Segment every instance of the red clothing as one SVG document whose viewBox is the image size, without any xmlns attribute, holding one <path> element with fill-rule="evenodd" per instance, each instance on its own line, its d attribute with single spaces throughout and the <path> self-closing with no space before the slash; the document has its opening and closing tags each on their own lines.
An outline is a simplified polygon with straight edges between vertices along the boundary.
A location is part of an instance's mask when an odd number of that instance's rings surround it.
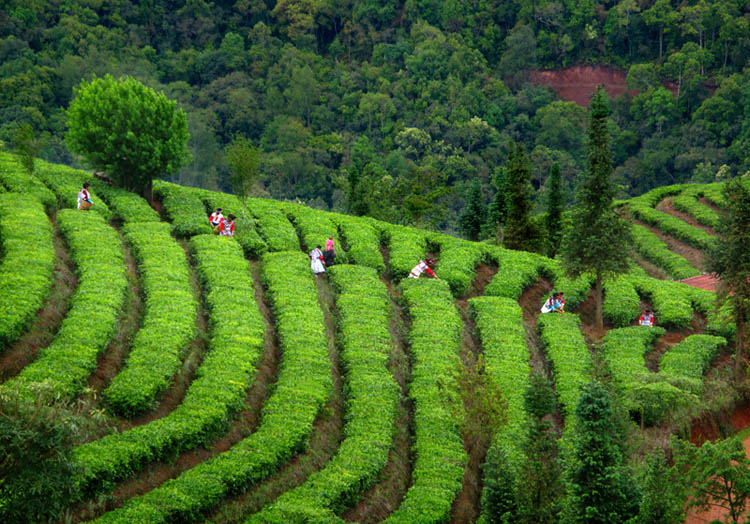
<svg viewBox="0 0 750 524">
<path fill-rule="evenodd" d="M 639 319 L 639 325 L 646 326 L 653 326 L 655 323 L 655 318 L 653 314 L 642 314 Z"/>
<path fill-rule="evenodd" d="M 233 237 L 235 225 L 233 221 L 230 223 L 224 220 L 220 224 L 220 229 L 221 235 L 228 237 Z"/>
</svg>

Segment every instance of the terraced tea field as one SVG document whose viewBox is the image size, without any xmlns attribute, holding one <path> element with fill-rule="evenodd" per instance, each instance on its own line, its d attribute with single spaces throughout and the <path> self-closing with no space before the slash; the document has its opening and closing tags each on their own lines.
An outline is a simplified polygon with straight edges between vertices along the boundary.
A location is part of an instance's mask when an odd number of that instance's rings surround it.
<svg viewBox="0 0 750 524">
<path fill-rule="evenodd" d="M 592 327 L 591 277 L 566 278 L 558 261 L 431 232 L 311 209 L 291 203 L 249 198 L 246 211 L 235 196 L 156 182 L 154 207 L 138 196 L 106 185 L 85 172 L 42 162 L 32 183 L 13 156 L 0 153 L 0 392 L 47 381 L 47 395 L 80 400 L 107 413 L 99 428 L 75 448 L 80 494 L 70 501 L 66 522 L 137 523 L 205 522 L 278 523 L 306 522 L 467 523 L 480 519 L 481 465 L 488 446 L 501 446 L 516 467 L 525 459 L 520 444 L 526 418 L 522 399 L 533 368 L 549 375 L 557 395 L 555 427 L 563 441 L 569 439 L 581 386 L 596 377 L 627 399 L 628 423 L 643 443 L 632 459 L 677 427 L 668 403 L 675 388 L 703 399 L 731 352 L 732 330 L 714 312 L 715 294 L 676 281 L 701 274 L 704 250 L 711 245 L 721 202 L 718 186 L 672 185 L 622 203 L 636 224 L 632 270 L 607 283 L 603 305 L 607 329 L 602 334 Z M 474 437 L 460 394 L 462 376 L 477 365 L 507 400 L 507 422 L 485 443 Z M 311 273 L 307 252 L 330 235 L 336 240 L 336 264 L 320 277 Z M 238 216 L 234 239 L 213 236 L 206 217 L 217 206 Z M 541 302 L 554 289 L 566 292 L 566 315 L 538 315 Z M 438 279 L 405 279 L 413 266 L 428 254 L 435 256 Z M 90 181 L 95 206 L 88 212 L 76 210 L 75 196 L 83 181 Z M 651 329 L 633 326 L 644 307 L 653 307 L 659 327 Z"/>
</svg>

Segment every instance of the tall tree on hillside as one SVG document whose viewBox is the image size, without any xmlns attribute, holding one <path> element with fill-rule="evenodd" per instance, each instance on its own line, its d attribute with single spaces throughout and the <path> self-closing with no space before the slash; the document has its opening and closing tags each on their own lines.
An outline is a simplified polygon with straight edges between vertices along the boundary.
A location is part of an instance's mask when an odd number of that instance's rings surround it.
<svg viewBox="0 0 750 524">
<path fill-rule="evenodd" d="M 546 223 L 548 242 L 548 255 L 553 259 L 559 248 L 563 228 L 562 219 L 563 203 L 561 187 L 561 173 L 559 165 L 556 161 L 551 167 L 550 171 L 548 192 Z"/>
<path fill-rule="evenodd" d="M 497 166 L 493 180 L 493 184 L 497 191 L 493 200 L 489 207 L 488 220 L 488 224 L 495 236 L 498 244 L 502 246 L 504 239 L 504 233 L 508 210 L 508 194 L 506 170 L 504 166 Z"/>
<path fill-rule="evenodd" d="M 91 82 L 83 81 L 76 91 L 76 95 L 67 112 L 69 130 L 65 140 L 73 152 L 83 155 L 94 168 L 105 171 L 121 186 L 150 198 L 152 180 L 158 176 L 173 173 L 189 162 L 191 156 L 187 147 L 188 135 L 186 114 L 175 103 L 129 76 L 116 81 L 112 76 L 107 75 L 103 78 L 94 78 Z"/>
<path fill-rule="evenodd" d="M 259 174 L 260 154 L 259 150 L 253 146 L 249 140 L 245 138 L 236 138 L 227 147 L 225 151 L 225 157 L 230 167 L 230 178 L 234 192 L 242 202 L 244 212 L 246 213 L 246 202 L 251 190 L 257 179 Z"/>
<path fill-rule="evenodd" d="M 748 335 L 747 331 L 750 324 L 750 179 L 744 177 L 728 180 L 722 190 L 726 207 L 725 212 L 721 214 L 716 230 L 719 236 L 714 248 L 709 253 L 708 262 L 709 270 L 715 273 L 720 281 L 720 292 L 732 303 L 737 332 L 736 344 L 737 348 L 735 369 L 739 373 L 747 356 Z"/>
<path fill-rule="evenodd" d="M 575 204 L 571 212 L 571 226 L 564 235 L 560 250 L 565 271 L 573 277 L 589 271 L 595 275 L 596 320 L 598 329 L 603 330 L 602 303 L 603 281 L 628 269 L 628 255 L 631 244 L 631 224 L 618 216 L 613 207 L 615 188 L 612 178 L 612 164 L 607 126 L 609 107 L 606 91 L 599 87 L 591 100 L 588 153 L 588 167 L 578 184 Z"/>
<path fill-rule="evenodd" d="M 555 394 L 549 382 L 543 374 L 537 372 L 531 375 L 529 385 L 524 394 L 524 407 L 527 414 L 527 419 L 522 447 L 525 457 L 518 475 L 518 494 L 519 522 L 526 524 L 552 524 L 558 522 L 561 496 L 563 492 L 561 470 L 558 460 L 557 435 L 547 417 L 555 409 Z"/>
<path fill-rule="evenodd" d="M 13 134 L 13 146 L 16 152 L 19 156 L 22 164 L 24 168 L 29 175 L 30 179 L 33 178 L 35 165 L 35 158 L 41 147 L 41 140 L 37 137 L 31 124 L 24 123 L 17 126 Z"/>
<path fill-rule="evenodd" d="M 508 211 L 505 230 L 505 239 L 504 246 L 510 249 L 530 250 L 535 243 L 536 232 L 530 220 L 532 188 L 530 182 L 531 172 L 525 148 L 521 145 L 511 142 L 507 165 Z"/>
<path fill-rule="evenodd" d="M 583 387 L 575 411 L 576 417 L 573 456 L 567 471 L 570 489 L 562 521 L 566 524 L 617 524 L 626 522 L 637 511 L 638 500 L 629 500 L 628 479 L 621 468 L 622 458 L 614 440 L 614 429 L 612 408 L 605 389 L 600 383 L 589 383 Z"/>
<path fill-rule="evenodd" d="M 459 218 L 459 225 L 462 232 L 469 240 L 475 241 L 479 240 L 481 229 L 486 220 L 486 207 L 483 201 L 482 196 L 481 188 L 478 178 L 473 183 L 463 210 Z"/>
</svg>

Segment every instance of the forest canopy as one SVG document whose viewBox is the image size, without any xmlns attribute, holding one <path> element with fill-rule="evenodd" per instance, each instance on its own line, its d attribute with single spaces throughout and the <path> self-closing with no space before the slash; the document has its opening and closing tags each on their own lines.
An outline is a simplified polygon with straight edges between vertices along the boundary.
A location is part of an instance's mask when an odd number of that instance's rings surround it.
<svg viewBox="0 0 750 524">
<path fill-rule="evenodd" d="M 445 0 L 365 1 L 325 0 L 147 2 L 89 0 L 82 2 L 0 0 L 0 141 L 10 143 L 17 127 L 28 123 L 42 140 L 41 157 L 53 161 L 82 165 L 65 146 L 66 112 L 81 81 L 110 74 L 115 78 L 130 76 L 177 102 L 187 116 L 192 161 L 171 179 L 188 185 L 231 190 L 230 169 L 223 152 L 234 139 L 247 139 L 261 154 L 259 196 L 300 200 L 319 208 L 358 211 L 387 220 L 456 229 L 459 215 L 478 181 L 485 204 L 493 200 L 495 171 L 506 162 L 510 140 L 523 146 L 530 158 L 536 210 L 542 210 L 551 165 L 559 164 L 563 194 L 569 203 L 577 175 L 585 168 L 587 111 L 530 82 L 530 71 L 582 64 L 604 64 L 626 70 L 629 93 L 614 99 L 609 121 L 614 173 L 621 196 L 635 195 L 660 185 L 689 181 L 713 181 L 717 172 L 739 174 L 749 170 L 750 122 L 750 4 L 739 0 L 574 1 L 498 2 Z"/>
</svg>

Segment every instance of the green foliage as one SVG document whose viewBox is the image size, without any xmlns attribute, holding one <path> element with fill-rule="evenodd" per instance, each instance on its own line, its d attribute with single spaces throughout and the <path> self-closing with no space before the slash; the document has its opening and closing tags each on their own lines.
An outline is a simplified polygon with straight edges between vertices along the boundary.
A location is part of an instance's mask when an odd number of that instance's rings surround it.
<svg viewBox="0 0 750 524">
<path fill-rule="evenodd" d="M 719 220 L 719 214 L 711 208 L 697 201 L 701 194 L 698 188 L 692 191 L 686 191 L 679 195 L 673 198 L 672 203 L 676 209 L 692 216 L 695 220 L 704 225 L 713 228 L 717 227 Z"/>
<path fill-rule="evenodd" d="M 255 219 L 259 233 L 268 246 L 268 251 L 294 251 L 300 249 L 299 239 L 296 230 L 284 213 L 279 209 L 275 203 L 259 199 L 251 199 L 249 203 L 251 212 Z"/>
<path fill-rule="evenodd" d="M 748 326 L 750 326 L 750 238 L 750 184 L 744 178 L 727 181 L 722 192 L 726 206 L 726 211 L 720 218 L 717 230 L 719 236 L 714 249 L 709 252 L 709 269 L 716 274 L 720 282 L 722 294 L 727 294 L 732 305 L 737 332 L 737 365 L 739 369 L 740 358 L 747 354 L 748 342 Z"/>
<path fill-rule="evenodd" d="M 668 375 L 685 377 L 697 379 L 701 379 L 703 374 L 719 351 L 727 343 L 724 338 L 711 335 L 691 335 L 670 349 L 662 357 L 660 364 L 660 372 Z"/>
<path fill-rule="evenodd" d="M 507 179 L 506 168 L 502 166 L 498 166 L 495 171 L 493 183 L 496 189 L 496 193 L 488 211 L 488 221 L 498 243 L 502 244 L 504 237 L 504 230 L 507 218 L 509 204 L 508 197 L 509 190 Z"/>
<path fill-rule="evenodd" d="M 116 232 L 98 214 L 66 209 L 58 212 L 57 217 L 59 228 L 69 247 L 78 277 L 78 286 L 71 300 L 71 307 L 51 344 L 40 350 L 38 358 L 15 377 L 5 382 L 0 389 L 29 387 L 32 382 L 48 381 L 50 385 L 48 392 L 58 398 L 67 399 L 82 391 L 90 374 L 96 367 L 98 354 L 104 350 L 109 340 L 114 333 L 124 300 L 127 285 L 126 272 L 120 240 Z"/>
<path fill-rule="evenodd" d="M 17 154 L 24 169 L 29 176 L 30 181 L 33 177 L 35 168 L 35 159 L 42 145 L 40 140 L 36 135 L 33 127 L 27 122 L 17 126 L 13 134 L 13 146 Z"/>
<path fill-rule="evenodd" d="M 318 245 L 324 246 L 326 240 L 330 236 L 336 236 L 337 232 L 337 228 L 333 221 L 324 212 L 300 205 L 292 204 L 284 204 L 283 209 L 298 230 L 300 235 L 302 246 L 308 253 Z M 348 257 L 341 245 L 339 248 L 335 250 L 336 254 L 335 263 L 348 263 Z"/>
<path fill-rule="evenodd" d="M 114 217 L 126 223 L 143 222 L 158 222 L 160 218 L 158 213 L 151 207 L 145 199 L 131 192 L 94 180 L 91 182 L 94 190 L 108 206 L 111 210 Z"/>
<path fill-rule="evenodd" d="M 1 193 L 0 198 L 0 251 L 4 255 L 0 259 L 0 287 L 3 291 L 0 295 L 0 348 L 18 337 L 30 323 L 35 314 L 41 307 L 50 290 L 55 260 L 52 227 L 41 203 L 34 199 L 15 193 Z"/>
<path fill-rule="evenodd" d="M 561 190 L 561 174 L 559 165 L 556 161 L 550 169 L 548 194 L 547 201 L 546 216 L 545 220 L 546 224 L 548 244 L 548 255 L 553 259 L 559 248 L 563 230 L 563 218 L 562 214 L 563 208 L 563 200 Z"/>
<path fill-rule="evenodd" d="M 575 412 L 577 429 L 574 438 L 574 457 L 566 469 L 569 482 L 569 493 L 563 523 L 612 524 L 625 522 L 637 512 L 638 500 L 627 500 L 630 494 L 628 485 L 630 481 L 621 466 L 621 456 L 615 442 L 613 416 L 607 392 L 600 383 L 588 383 L 582 389 Z"/>
<path fill-rule="evenodd" d="M 0 152 L 0 185 L 3 185 L 8 191 L 31 196 L 42 203 L 48 209 L 54 206 L 56 202 L 55 195 L 43 183 L 36 179 L 29 179 L 23 171 L 23 167 L 19 158 L 11 154 Z M 77 196 L 77 189 L 73 197 Z"/>
<path fill-rule="evenodd" d="M 226 147 L 225 156 L 231 172 L 230 178 L 233 191 L 239 197 L 245 209 L 247 199 L 259 175 L 258 169 L 260 162 L 260 153 L 258 149 L 252 146 L 252 144 L 247 138 L 236 138 Z"/>
<path fill-rule="evenodd" d="M 673 438 L 672 442 L 675 462 L 687 488 L 688 498 L 687 510 L 694 508 L 704 511 L 717 505 L 726 511 L 726 522 L 737 524 L 746 521 L 741 517 L 745 512 L 750 495 L 750 484 L 748 480 L 750 473 L 750 463 L 740 439 L 734 437 L 713 442 L 707 440 L 699 448 L 691 443 Z"/>
<path fill-rule="evenodd" d="M 105 514 L 94 522 L 102 523 L 162 523 L 200 518 L 201 512 L 215 505 L 229 493 L 235 493 L 268 476 L 295 453 L 304 448 L 315 418 L 330 394 L 332 384 L 323 317 L 317 302 L 317 292 L 310 273 L 308 259 L 303 253 L 269 253 L 263 256 L 263 276 L 276 317 L 283 358 L 274 391 L 264 406 L 261 425 L 253 434 L 236 444 L 229 450 L 187 471 L 143 496 L 132 498 L 121 508 Z"/>
<path fill-rule="evenodd" d="M 617 277 L 606 282 L 604 286 L 605 294 L 603 305 L 603 311 L 604 317 L 616 327 L 622 327 L 628 325 L 640 315 L 640 298 L 635 288 L 632 283 L 625 274 Z"/>
<path fill-rule="evenodd" d="M 187 121 L 185 113 L 162 93 L 158 93 L 129 76 L 117 81 L 108 74 L 102 78 L 95 77 L 90 82 L 82 81 L 76 91 L 76 95 L 67 112 L 69 130 L 65 140 L 73 152 L 83 155 L 92 166 L 109 174 L 121 187 L 139 192 L 149 189 L 152 180 L 160 175 L 174 173 L 189 161 Z"/>
<path fill-rule="evenodd" d="M 686 498 L 684 477 L 680 474 L 677 467 L 669 467 L 664 452 L 658 448 L 646 458 L 645 469 L 640 482 L 643 495 L 640 506 L 636 524 L 682 524 L 685 519 L 685 502 Z"/>
<path fill-rule="evenodd" d="M 131 417 L 153 407 L 157 398 L 170 384 L 173 376 L 182 363 L 182 358 L 188 345 L 194 336 L 197 304 L 191 290 L 187 261 L 184 251 L 171 236 L 169 225 L 164 223 L 135 223 L 126 224 L 124 233 L 136 259 L 145 297 L 146 308 L 140 328 L 136 334 L 125 366 L 103 392 L 104 398 L 113 411 L 123 416 Z"/>
<path fill-rule="evenodd" d="M 397 281 L 406 278 L 412 269 L 420 260 L 424 258 L 427 247 L 425 234 L 416 229 L 399 226 L 383 225 L 382 234 L 388 239 L 387 244 L 389 248 L 389 266 L 390 276 Z"/>
<path fill-rule="evenodd" d="M 713 236 L 701 229 L 691 225 L 678 218 L 650 207 L 637 204 L 631 202 L 630 206 L 630 210 L 634 217 L 658 228 L 664 233 L 672 236 L 690 245 L 702 250 L 711 250 L 715 240 Z"/>
<path fill-rule="evenodd" d="M 208 221 L 208 216 L 199 195 L 199 190 L 180 186 L 159 180 L 155 180 L 153 186 L 154 195 L 162 200 L 163 208 L 172 224 L 172 232 L 179 237 L 189 237 L 194 235 L 211 233 L 212 229 Z"/>
<path fill-rule="evenodd" d="M 517 502 L 516 474 L 512 468 L 502 446 L 493 446 L 488 450 L 486 460 L 483 466 L 483 475 L 485 486 L 482 495 L 482 514 L 484 521 L 490 524 L 509 524 L 517 522 L 517 515 L 518 511 Z"/>
<path fill-rule="evenodd" d="M 384 522 L 390 524 L 411 523 L 417 521 L 428 523 L 444 522 L 450 515 L 453 500 L 461 487 L 464 468 L 467 460 L 457 422 L 452 415 L 451 403 L 457 400 L 446 397 L 446 393 L 453 389 L 450 385 L 458 353 L 462 328 L 460 317 L 456 309 L 447 283 L 430 279 L 405 279 L 402 283 L 402 291 L 412 320 L 410 338 L 414 361 L 409 393 L 414 402 L 415 446 L 414 482 L 407 492 L 400 506 Z"/>
<path fill-rule="evenodd" d="M 507 250 L 500 248 L 494 248 L 488 251 L 488 256 L 498 264 L 498 271 L 489 284 L 485 287 L 485 294 L 489 296 L 498 296 L 517 299 L 527 286 L 531 285 L 539 276 L 545 265 L 545 259 L 539 255 L 527 252 Z"/>
<path fill-rule="evenodd" d="M 627 275 L 637 292 L 651 300 L 658 324 L 671 328 L 683 328 L 688 326 L 692 319 L 694 309 L 706 313 L 712 298 L 713 293 L 688 286 L 682 283 L 655 279 L 649 276 L 640 267 L 633 267 Z"/>
<path fill-rule="evenodd" d="M 268 250 L 268 245 L 260 236 L 256 219 L 251 215 L 247 213 L 240 213 L 241 203 L 236 196 L 225 193 L 201 190 L 200 197 L 208 209 L 205 211 L 213 211 L 218 208 L 222 208 L 225 216 L 230 213 L 235 214 L 235 232 L 233 237 L 240 245 L 247 256 L 254 259 L 258 258 Z"/>
<path fill-rule="evenodd" d="M 332 214 L 331 221 L 335 223 L 341 236 L 341 242 L 346 248 L 346 253 L 353 264 L 365 266 L 376 269 L 378 273 L 383 273 L 386 269 L 380 249 L 380 235 L 374 226 L 363 219 L 356 219 L 346 215 Z"/>
<path fill-rule="evenodd" d="M 609 143 L 609 133 L 607 129 L 607 119 L 609 112 L 607 94 L 603 89 L 598 87 L 590 106 L 590 119 L 588 153 L 588 167 L 577 188 L 576 203 L 571 212 L 571 225 L 564 237 L 561 247 L 562 261 L 567 273 L 575 277 L 588 271 L 596 276 L 597 310 L 597 327 L 602 328 L 601 291 L 601 283 L 615 273 L 624 271 L 628 265 L 627 253 L 631 245 L 630 223 L 619 218 L 612 206 L 615 193 L 615 187 L 612 181 L 612 160 Z"/>
<path fill-rule="evenodd" d="M 346 381 L 348 389 L 346 435 L 335 455 L 322 470 L 309 477 L 301 486 L 286 492 L 260 512 L 247 519 L 246 523 L 296 522 L 299 514 L 309 515 L 328 508 L 339 513 L 356 501 L 360 493 L 376 481 L 387 460 L 400 391 L 387 366 L 391 349 L 391 340 L 389 332 L 389 302 L 386 288 L 373 269 L 339 264 L 331 268 L 328 274 L 338 292 L 336 299 L 340 337 L 343 341 L 341 356 L 343 366 L 347 370 Z"/>
<path fill-rule="evenodd" d="M 509 249 L 522 249 L 531 251 L 535 246 L 537 234 L 530 220 L 531 204 L 530 166 L 525 148 L 512 142 L 510 148 L 507 164 L 508 212 L 505 224 L 504 246 Z"/>
<path fill-rule="evenodd" d="M 562 410 L 566 418 L 566 427 L 572 427 L 575 422 L 574 416 L 582 386 L 589 382 L 589 368 L 591 357 L 580 329 L 580 320 L 577 315 L 570 313 L 563 314 L 543 314 L 538 317 L 541 338 L 551 363 L 555 380 L 556 390 Z"/>
<path fill-rule="evenodd" d="M 235 414 L 241 409 L 264 346 L 265 326 L 255 300 L 249 291 L 254 287 L 248 266 L 237 244 L 212 235 L 199 235 L 190 240 L 191 253 L 196 263 L 211 321 L 209 349 L 180 405 L 167 416 L 120 433 L 116 433 L 78 447 L 75 451 L 76 460 L 83 472 L 79 480 L 82 490 L 95 492 L 149 463 L 208 443 L 224 431 Z"/>
<path fill-rule="evenodd" d="M 459 219 L 459 227 L 466 238 L 472 241 L 478 241 L 482 227 L 487 219 L 487 211 L 483 201 L 479 181 L 475 180 L 471 187 L 466 203 Z"/>
<path fill-rule="evenodd" d="M 640 375 L 648 372 L 645 362 L 645 356 L 651 349 L 653 342 L 667 331 L 662 327 L 631 326 L 622 328 L 609 330 L 603 339 L 602 350 L 605 361 L 615 383 L 620 390 L 625 391 L 633 385 Z"/>
<path fill-rule="evenodd" d="M 686 260 L 682 257 L 669 249 L 666 243 L 645 227 L 637 224 L 633 225 L 633 236 L 634 246 L 637 252 L 645 258 L 667 272 L 672 278 L 680 280 L 694 276 L 699 275 L 700 271 L 694 267 Z"/>
<path fill-rule="evenodd" d="M 37 178 L 53 191 L 53 203 L 57 201 L 63 208 L 77 209 L 77 196 L 85 182 L 93 183 L 93 177 L 85 172 L 65 166 L 52 164 L 39 160 L 37 164 Z M 106 203 L 97 198 L 96 191 L 88 188 L 94 204 L 89 210 L 102 216 L 106 220 L 110 220 L 112 213 Z"/>
<path fill-rule="evenodd" d="M 4 389 L 0 395 L 0 447 L 3 451 L 0 466 L 0 518 L 7 523 L 24 523 L 45 522 L 59 519 L 67 502 L 77 491 L 75 480 L 77 469 L 71 453 L 73 444 L 80 435 L 84 421 L 73 411 L 68 403 L 61 401 L 49 402 L 49 398 L 55 395 L 44 391 L 44 385 L 33 385 L 30 392 L 12 388 Z"/>
<path fill-rule="evenodd" d="M 486 256 L 483 245 L 460 240 L 446 235 L 433 235 L 428 241 L 440 246 L 440 260 L 436 270 L 440 278 L 448 282 L 454 295 L 458 297 L 466 295 L 471 289 L 476 273 L 476 267 L 485 260 Z"/>
</svg>

